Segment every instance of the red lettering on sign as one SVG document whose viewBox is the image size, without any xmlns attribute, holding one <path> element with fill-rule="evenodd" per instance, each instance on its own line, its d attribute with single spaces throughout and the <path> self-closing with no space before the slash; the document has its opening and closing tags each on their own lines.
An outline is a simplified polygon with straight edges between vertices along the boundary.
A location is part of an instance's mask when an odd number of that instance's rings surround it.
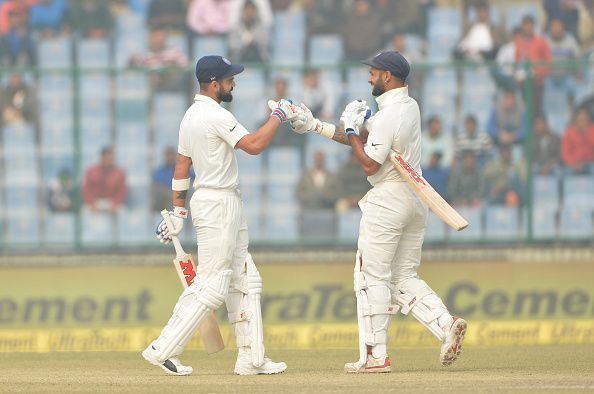
<svg viewBox="0 0 594 394">
<path fill-rule="evenodd" d="M 400 164 L 408 173 L 415 182 L 418 183 L 422 185 L 426 185 L 426 184 L 422 177 L 420 177 L 418 173 L 400 156 L 395 156 L 396 159 Z"/>
<path fill-rule="evenodd" d="M 182 261 L 180 262 L 180 266 L 184 275 L 186 282 L 188 286 L 192 284 L 193 281 L 196 276 L 196 273 L 192 264 L 191 260 L 187 260 L 189 261 Z"/>
</svg>

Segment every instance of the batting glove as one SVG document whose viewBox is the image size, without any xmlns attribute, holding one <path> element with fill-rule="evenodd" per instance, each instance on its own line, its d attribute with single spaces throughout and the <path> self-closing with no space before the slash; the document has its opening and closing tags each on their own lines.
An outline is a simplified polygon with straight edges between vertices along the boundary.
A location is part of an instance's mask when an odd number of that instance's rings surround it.
<svg viewBox="0 0 594 394">
<path fill-rule="evenodd" d="M 359 129 L 367 119 L 370 119 L 372 111 L 364 100 L 355 100 L 348 104 L 342 114 L 340 118 L 340 124 L 345 131 L 347 135 L 359 135 Z"/>
<path fill-rule="evenodd" d="M 170 219 L 173 226 L 172 230 L 168 227 L 164 219 L 158 225 L 156 229 L 157 237 L 161 243 L 165 244 L 169 244 L 172 240 L 172 236 L 177 236 L 181 231 L 184 225 L 184 221 L 188 215 L 188 210 L 184 207 L 174 207 L 173 211 L 169 211 Z"/>
<path fill-rule="evenodd" d="M 272 111 L 270 116 L 274 116 L 281 122 L 289 121 L 303 114 L 302 109 L 293 104 L 291 100 L 286 99 L 282 99 L 277 102 L 271 100 L 267 103 Z"/>
</svg>

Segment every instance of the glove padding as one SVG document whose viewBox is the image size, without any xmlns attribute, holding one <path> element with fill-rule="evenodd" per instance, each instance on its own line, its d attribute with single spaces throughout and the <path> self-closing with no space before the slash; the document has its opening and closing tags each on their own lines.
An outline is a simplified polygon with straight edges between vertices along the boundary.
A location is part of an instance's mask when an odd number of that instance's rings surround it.
<svg viewBox="0 0 594 394">
<path fill-rule="evenodd" d="M 344 129 L 347 134 L 352 133 L 359 135 L 359 129 L 367 119 L 371 117 L 372 112 L 365 100 L 356 100 L 349 103 L 341 115 L 340 120 L 340 126 Z"/>
<path fill-rule="evenodd" d="M 268 100 L 268 105 L 272 112 L 270 116 L 276 117 L 281 123 L 286 121 L 290 121 L 295 119 L 300 116 L 303 116 L 303 110 L 299 107 L 294 104 L 291 100 L 286 99 L 282 99 L 277 102 L 273 100 Z"/>
<path fill-rule="evenodd" d="M 187 217 L 188 213 L 187 209 L 183 207 L 174 207 L 173 211 L 169 211 L 170 220 L 173 227 L 172 229 L 168 228 L 167 223 L 163 219 L 157 226 L 156 231 L 157 237 L 161 243 L 165 244 L 169 244 L 172 240 L 172 236 L 176 236 L 180 233 L 183 228 L 184 221 Z"/>
</svg>

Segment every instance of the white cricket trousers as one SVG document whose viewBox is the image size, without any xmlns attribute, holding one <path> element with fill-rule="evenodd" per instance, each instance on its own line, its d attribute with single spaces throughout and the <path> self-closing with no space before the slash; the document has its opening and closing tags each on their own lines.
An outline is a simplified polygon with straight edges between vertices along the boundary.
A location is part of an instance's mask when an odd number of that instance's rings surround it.
<svg viewBox="0 0 594 394">
<path fill-rule="evenodd" d="M 206 282 L 215 275 L 223 270 L 230 269 L 234 272 L 231 279 L 231 288 L 236 283 L 242 271 L 248 250 L 249 237 L 247 223 L 243 211 L 242 201 L 238 190 L 234 189 L 216 189 L 198 188 L 194 193 L 191 199 L 190 204 L 193 225 L 196 231 L 198 249 L 197 256 L 197 281 Z"/>
<path fill-rule="evenodd" d="M 365 274 L 368 284 L 387 285 L 392 288 L 404 280 L 417 277 L 417 270 L 421 260 L 421 253 L 427 217 L 428 209 L 418 198 L 405 182 L 384 182 L 372 188 L 359 202 L 362 213 L 360 224 L 358 243 L 358 249 L 363 262 L 362 270 Z"/>
</svg>

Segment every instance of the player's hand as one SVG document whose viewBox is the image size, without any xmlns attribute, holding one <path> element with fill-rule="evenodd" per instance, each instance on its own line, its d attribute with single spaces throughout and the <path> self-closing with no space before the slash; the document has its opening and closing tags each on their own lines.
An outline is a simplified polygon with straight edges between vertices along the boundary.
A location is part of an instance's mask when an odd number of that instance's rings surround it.
<svg viewBox="0 0 594 394">
<path fill-rule="evenodd" d="M 300 116 L 303 116 L 303 110 L 299 107 L 294 104 L 291 100 L 286 99 L 282 99 L 277 102 L 270 100 L 268 101 L 268 105 L 272 112 L 270 116 L 276 117 L 281 123 L 286 121 L 290 121 Z"/>
<path fill-rule="evenodd" d="M 170 229 L 164 219 L 157 226 L 156 231 L 157 237 L 161 243 L 165 244 L 169 244 L 172 240 L 172 236 L 176 236 L 180 233 L 183 228 L 184 222 L 188 215 L 188 210 L 184 207 L 174 207 L 173 211 L 169 211 L 170 220 L 173 228 Z"/>
<path fill-rule="evenodd" d="M 303 111 L 303 116 L 298 117 L 290 122 L 291 128 L 293 131 L 299 134 L 304 134 L 310 132 L 320 133 L 321 127 L 322 122 L 318 119 L 313 117 L 313 115 L 311 111 L 305 104 L 301 103 L 300 107 Z"/>
<path fill-rule="evenodd" d="M 363 124 L 371 115 L 371 111 L 367 104 L 364 100 L 355 100 L 347 105 L 340 118 L 340 124 L 347 134 L 354 134 L 359 135 L 359 129 Z"/>
</svg>

